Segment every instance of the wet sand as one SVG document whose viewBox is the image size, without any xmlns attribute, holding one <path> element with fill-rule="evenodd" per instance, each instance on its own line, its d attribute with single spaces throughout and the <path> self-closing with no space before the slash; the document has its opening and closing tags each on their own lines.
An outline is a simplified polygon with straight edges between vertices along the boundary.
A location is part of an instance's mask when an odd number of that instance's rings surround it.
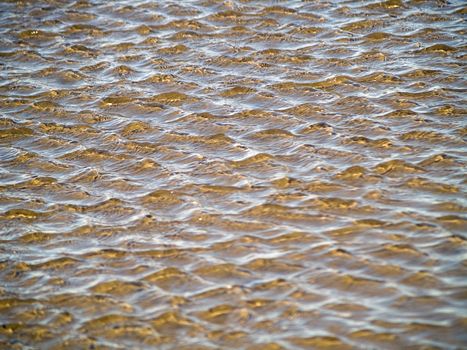
<svg viewBox="0 0 467 350">
<path fill-rule="evenodd" d="M 0 1 L 0 349 L 244 349 L 253 350 L 310 349 L 460 349 L 467 346 L 466 289 L 466 159 L 465 4 L 461 1 L 250 1 L 246 0 L 134 1 Z"/>
</svg>

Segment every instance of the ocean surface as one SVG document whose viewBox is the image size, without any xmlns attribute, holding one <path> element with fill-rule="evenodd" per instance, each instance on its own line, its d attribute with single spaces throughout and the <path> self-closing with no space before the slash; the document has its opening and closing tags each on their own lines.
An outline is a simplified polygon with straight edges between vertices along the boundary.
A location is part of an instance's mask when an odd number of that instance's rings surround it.
<svg viewBox="0 0 467 350">
<path fill-rule="evenodd" d="M 467 341 L 466 61 L 466 2 L 407 0 L 369 1 L 306 0 L 64 1 L 0 1 L 0 349 L 181 349 L 198 350 L 231 349 L 263 350 L 328 349 L 466 349 Z"/>
</svg>

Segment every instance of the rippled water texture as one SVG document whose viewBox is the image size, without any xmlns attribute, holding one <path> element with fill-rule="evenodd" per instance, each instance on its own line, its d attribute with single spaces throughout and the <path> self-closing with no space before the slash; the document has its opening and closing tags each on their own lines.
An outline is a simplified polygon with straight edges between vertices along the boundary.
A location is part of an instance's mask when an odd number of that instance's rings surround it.
<svg viewBox="0 0 467 350">
<path fill-rule="evenodd" d="M 0 1 L 0 349 L 242 349 L 255 350 L 306 349 L 456 349 L 467 347 L 466 190 L 465 21 L 467 10 L 463 1 L 265 1 L 233 0 L 139 1 Z"/>
</svg>

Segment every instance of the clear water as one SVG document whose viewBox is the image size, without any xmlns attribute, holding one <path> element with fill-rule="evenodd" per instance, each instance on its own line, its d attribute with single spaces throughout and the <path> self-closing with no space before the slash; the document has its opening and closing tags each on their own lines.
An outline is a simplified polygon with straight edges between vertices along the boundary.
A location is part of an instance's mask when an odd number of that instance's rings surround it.
<svg viewBox="0 0 467 350">
<path fill-rule="evenodd" d="M 210 1 L 40 1 L 0 1 L 0 349 L 459 349 L 466 346 L 466 292 L 465 105 L 465 3 L 461 1 Z"/>
</svg>

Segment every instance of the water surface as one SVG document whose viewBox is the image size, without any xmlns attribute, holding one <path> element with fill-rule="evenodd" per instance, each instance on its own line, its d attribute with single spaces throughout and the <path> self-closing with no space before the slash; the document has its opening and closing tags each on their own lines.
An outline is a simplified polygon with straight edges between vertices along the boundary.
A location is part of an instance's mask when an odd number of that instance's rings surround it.
<svg viewBox="0 0 467 350">
<path fill-rule="evenodd" d="M 146 1 L 39 1 L 0 1 L 0 347 L 7 349 L 424 349 L 459 349 L 466 346 L 466 236 L 465 17 L 467 9 L 462 1 L 250 1 L 246 0 Z"/>
</svg>

